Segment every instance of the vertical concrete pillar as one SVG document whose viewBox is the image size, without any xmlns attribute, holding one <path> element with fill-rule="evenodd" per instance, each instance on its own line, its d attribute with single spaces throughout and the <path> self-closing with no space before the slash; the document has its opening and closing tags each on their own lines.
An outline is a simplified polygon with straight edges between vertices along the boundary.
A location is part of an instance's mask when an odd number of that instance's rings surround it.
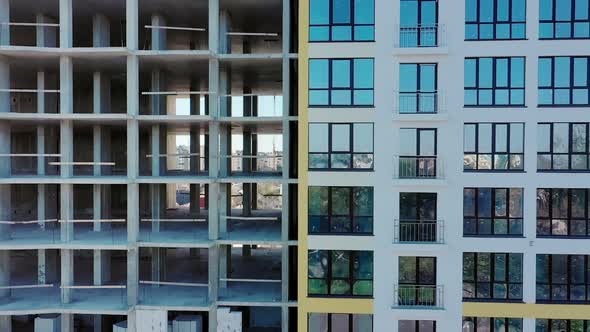
<svg viewBox="0 0 590 332">
<path fill-rule="evenodd" d="M 44 249 L 39 249 L 38 252 L 38 270 L 37 268 L 38 274 L 38 284 L 46 284 L 47 282 L 46 268 L 47 264 L 46 250 Z"/>
<path fill-rule="evenodd" d="M 0 0 L 0 22 L 10 22 L 10 0 Z M 0 46 L 6 46 L 10 45 L 10 27 L 7 25 L 0 25 Z"/>
<path fill-rule="evenodd" d="M 156 95 L 150 95 L 151 115 L 162 115 L 166 114 L 166 95 L 154 94 Z M 151 92 L 160 92 L 165 91 L 165 73 L 161 70 L 152 70 L 151 75 Z"/>
<path fill-rule="evenodd" d="M 73 320 L 74 314 L 62 313 L 60 314 L 61 320 L 61 332 L 75 332 L 74 327 Z"/>
<path fill-rule="evenodd" d="M 151 128 L 151 151 L 152 159 L 151 157 L 152 169 L 152 176 L 160 176 L 160 136 L 161 138 L 160 131 L 160 125 L 154 124 Z"/>
<path fill-rule="evenodd" d="M 55 27 L 43 26 L 36 26 L 36 47 L 57 47 L 57 30 Z M 56 20 L 40 13 L 36 15 L 36 23 L 56 23 Z"/>
<path fill-rule="evenodd" d="M 8 286 L 11 284 L 10 275 L 10 268 L 11 270 L 10 261 L 10 250 L 0 250 L 0 286 Z M 10 289 L 0 289 L 0 297 L 6 297 L 10 296 Z"/>
<path fill-rule="evenodd" d="M 165 50 L 167 41 L 166 38 L 166 30 L 162 29 L 152 28 L 151 33 L 152 46 L 152 50 Z M 152 26 L 165 26 L 166 24 L 165 18 L 160 15 L 157 14 L 153 15 L 152 14 L 151 23 Z"/>
<path fill-rule="evenodd" d="M 99 136 L 101 142 L 100 147 L 95 147 L 95 149 L 99 151 L 100 155 L 100 161 L 111 162 L 114 160 L 112 153 L 112 141 L 111 128 L 107 127 L 102 127 L 101 129 L 100 138 Z M 111 166 L 107 165 L 105 166 L 100 166 L 100 175 L 112 175 L 114 167 L 117 165 Z"/>
<path fill-rule="evenodd" d="M 46 225 L 46 224 L 44 220 L 49 219 L 47 218 L 46 203 L 46 185 L 44 184 L 37 184 L 37 219 L 40 220 L 39 223 L 39 227 L 43 230 L 45 229 Z"/>
<path fill-rule="evenodd" d="M 38 155 L 37 158 L 37 174 L 40 175 L 45 175 L 45 157 L 43 156 L 45 153 L 45 129 L 43 125 L 37 125 L 37 134 L 36 136 L 37 140 L 36 144 L 37 146 L 36 150 Z"/>
<path fill-rule="evenodd" d="M 162 216 L 161 217 L 162 205 L 161 207 L 162 202 L 161 200 L 162 196 L 160 192 L 163 187 L 159 184 L 150 184 L 150 192 L 152 223 L 152 232 L 160 232 L 160 224 L 159 220 Z"/>
<path fill-rule="evenodd" d="M 41 71 L 40 70 L 37 74 L 37 112 L 41 114 L 45 113 L 45 91 L 44 93 L 45 87 L 45 72 Z"/>
<path fill-rule="evenodd" d="M 106 73 L 100 72 L 93 72 L 93 114 L 110 113 L 111 111 L 111 82 L 110 78 Z"/>
<path fill-rule="evenodd" d="M 61 249 L 61 286 L 70 286 L 74 285 L 74 279 L 73 267 L 74 259 L 73 261 L 74 251 L 69 249 Z M 65 304 L 70 303 L 72 298 L 71 289 L 67 288 L 61 288 L 62 303 Z"/>
<path fill-rule="evenodd" d="M 201 128 L 199 124 L 195 125 L 192 125 L 190 131 L 190 153 L 199 155 L 191 155 L 190 160 L 190 173 L 194 175 L 198 174 L 201 169 L 201 158 L 202 156 L 200 150 L 201 141 L 200 136 Z"/>
<path fill-rule="evenodd" d="M 71 163 L 73 160 L 73 127 L 72 120 L 62 120 L 60 126 L 60 152 L 61 156 L 60 161 L 65 164 L 60 165 L 61 178 L 68 178 L 72 176 L 73 172 L 73 167 Z"/>
<path fill-rule="evenodd" d="M 0 220 L 4 220 L 8 221 L 11 220 L 11 190 L 9 184 L 0 184 Z M 0 153 L 10 153 L 11 140 L 10 137 L 10 128 L 8 122 L 4 121 L 0 121 Z M 0 176 L 5 178 L 10 177 L 11 171 L 11 167 L 10 158 L 0 158 Z M 0 237 L 7 238 L 10 236 L 10 226 L 3 223 L 0 227 Z"/>
<path fill-rule="evenodd" d="M 111 252 L 107 250 L 94 249 L 93 254 L 93 281 L 94 285 L 103 285 L 107 284 L 110 280 L 111 272 Z"/>
<path fill-rule="evenodd" d="M 60 56 L 60 113 L 65 114 L 69 114 L 73 113 L 73 69 L 72 58 L 67 56 Z"/>
<path fill-rule="evenodd" d="M 138 20 L 138 0 L 126 0 L 126 45 L 128 49 L 133 50 L 138 50 L 138 29 L 139 25 Z"/>
<path fill-rule="evenodd" d="M 215 38 L 219 38 L 219 46 L 218 52 L 222 54 L 227 54 L 231 52 L 231 40 L 228 34 L 231 29 L 231 21 L 229 15 L 226 11 L 222 11 L 218 13 L 219 17 L 219 35 Z"/>
<path fill-rule="evenodd" d="M 104 185 L 98 184 L 93 184 L 93 218 L 95 221 L 93 225 L 93 231 L 98 232 L 102 231 L 102 223 L 98 220 L 102 219 L 102 198 L 101 187 Z"/>
<path fill-rule="evenodd" d="M 228 269 L 229 265 L 229 262 L 231 258 L 231 245 L 220 245 L 219 247 L 218 258 L 217 263 L 218 261 L 218 276 L 219 280 L 218 287 L 221 288 L 227 288 L 227 281 L 222 281 L 221 279 L 228 278 L 228 274 L 230 270 Z"/>
<path fill-rule="evenodd" d="M 164 281 L 166 277 L 166 248 L 151 248 L 152 258 L 151 263 L 151 275 L 152 281 Z"/>
<path fill-rule="evenodd" d="M 106 47 L 110 46 L 110 24 L 107 17 L 102 14 L 95 14 L 92 21 L 93 29 L 93 47 Z"/>
<path fill-rule="evenodd" d="M 102 134 L 101 127 L 100 125 L 93 125 L 93 162 L 102 162 L 102 156 L 101 152 L 102 148 L 102 142 L 101 138 Z M 93 176 L 101 176 L 101 166 L 98 164 L 93 164 Z"/>
<path fill-rule="evenodd" d="M 201 188 L 200 184 L 190 184 L 190 215 L 193 216 L 199 216 L 201 212 L 200 203 L 200 192 Z"/>
<path fill-rule="evenodd" d="M 12 332 L 12 325 L 11 316 L 9 315 L 4 315 L 0 316 L 0 330 L 4 332 Z"/>
<path fill-rule="evenodd" d="M 60 185 L 60 215 L 62 220 L 67 221 L 65 222 L 60 223 L 61 229 L 61 242 L 67 242 L 72 240 L 74 236 L 74 224 L 68 221 L 73 220 L 73 185 L 64 183 Z"/>
<path fill-rule="evenodd" d="M 60 40 L 60 48 L 68 48 L 73 47 L 73 39 L 72 8 L 72 0 L 59 0 L 59 4 Z"/>
</svg>

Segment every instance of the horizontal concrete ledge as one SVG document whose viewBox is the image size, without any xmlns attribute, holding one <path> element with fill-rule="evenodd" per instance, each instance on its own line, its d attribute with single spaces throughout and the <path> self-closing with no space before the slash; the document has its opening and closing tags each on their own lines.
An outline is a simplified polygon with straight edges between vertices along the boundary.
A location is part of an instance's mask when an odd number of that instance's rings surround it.
<svg viewBox="0 0 590 332">
<path fill-rule="evenodd" d="M 449 54 L 449 48 L 445 46 L 446 47 L 415 47 L 409 48 L 398 47 L 394 48 L 393 55 L 398 56 L 445 56 Z"/>
<path fill-rule="evenodd" d="M 134 306 L 135 310 L 152 310 L 156 309 L 157 310 L 180 311 L 188 311 L 207 312 L 213 309 L 211 307 L 203 306 L 166 306 L 152 305 L 148 305 L 140 304 L 142 305 L 138 305 Z"/>
<path fill-rule="evenodd" d="M 136 246 L 145 248 L 149 247 L 151 248 L 155 247 L 164 248 L 202 248 L 207 249 L 211 248 L 215 246 L 215 241 L 197 242 L 156 242 L 138 241 Z"/>
<path fill-rule="evenodd" d="M 281 307 L 286 304 L 288 303 L 286 302 L 266 302 L 246 301 L 218 301 L 215 303 L 219 306 L 245 306 L 266 307 Z"/>
<path fill-rule="evenodd" d="M 560 304 L 543 304 L 521 303 L 493 303 L 471 302 L 463 302 L 463 316 L 497 317 L 518 318 L 532 318 L 555 319 L 590 319 L 590 305 Z"/>
<path fill-rule="evenodd" d="M 64 308 L 59 305 L 55 305 L 57 306 L 44 308 L 27 310 L 1 310 L 0 315 L 25 315 L 48 314 L 77 314 L 118 315 L 128 315 L 131 310 L 102 310 L 98 308 L 90 310 L 84 309 L 68 308 Z"/>
</svg>

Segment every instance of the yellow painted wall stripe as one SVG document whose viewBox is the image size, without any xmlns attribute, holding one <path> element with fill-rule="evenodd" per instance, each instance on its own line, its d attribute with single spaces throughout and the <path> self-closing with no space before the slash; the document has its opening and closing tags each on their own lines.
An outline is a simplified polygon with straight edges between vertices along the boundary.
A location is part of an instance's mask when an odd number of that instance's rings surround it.
<svg viewBox="0 0 590 332">
<path fill-rule="evenodd" d="M 518 318 L 562 319 L 590 319 L 590 305 L 551 304 L 538 304 L 516 303 L 470 303 L 463 303 L 463 316 L 469 317 L 473 316 L 480 317 L 495 317 Z"/>
</svg>

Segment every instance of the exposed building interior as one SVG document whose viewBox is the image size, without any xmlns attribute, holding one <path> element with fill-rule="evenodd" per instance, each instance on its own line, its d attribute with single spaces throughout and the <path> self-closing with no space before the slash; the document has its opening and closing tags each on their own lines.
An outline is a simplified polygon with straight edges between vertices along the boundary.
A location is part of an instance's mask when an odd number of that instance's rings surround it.
<svg viewBox="0 0 590 332">
<path fill-rule="evenodd" d="M 291 30 L 297 20 L 297 0 L 244 1 L 240 0 L 0 0 L 0 332 L 244 331 L 296 331 L 297 206 L 297 34 Z"/>
</svg>

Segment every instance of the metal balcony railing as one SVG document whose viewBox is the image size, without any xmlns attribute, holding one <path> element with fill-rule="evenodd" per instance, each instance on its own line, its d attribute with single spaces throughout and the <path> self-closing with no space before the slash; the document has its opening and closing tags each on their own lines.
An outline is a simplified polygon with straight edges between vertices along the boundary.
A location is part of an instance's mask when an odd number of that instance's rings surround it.
<svg viewBox="0 0 590 332">
<path fill-rule="evenodd" d="M 442 178 L 444 177 L 442 160 L 436 156 L 395 156 L 394 164 L 396 167 L 394 177 L 401 179 L 429 179 Z"/>
<path fill-rule="evenodd" d="M 443 220 L 418 220 L 396 219 L 394 222 L 394 243 L 444 243 L 444 224 Z"/>
<path fill-rule="evenodd" d="M 397 91 L 395 97 L 394 111 L 398 114 L 437 114 L 444 113 L 445 109 L 444 96 L 440 91 L 428 92 L 405 92 Z"/>
<path fill-rule="evenodd" d="M 437 47 L 446 46 L 446 41 L 445 39 L 446 35 L 445 26 L 441 24 L 418 24 L 416 25 L 404 25 L 398 26 L 399 33 L 396 35 L 395 46 L 401 48 L 406 48 Z"/>
<path fill-rule="evenodd" d="M 414 307 L 437 308 L 443 308 L 444 289 L 443 285 L 426 285 L 404 284 L 400 284 L 398 285 L 394 285 L 394 306 L 399 307 Z"/>
</svg>

